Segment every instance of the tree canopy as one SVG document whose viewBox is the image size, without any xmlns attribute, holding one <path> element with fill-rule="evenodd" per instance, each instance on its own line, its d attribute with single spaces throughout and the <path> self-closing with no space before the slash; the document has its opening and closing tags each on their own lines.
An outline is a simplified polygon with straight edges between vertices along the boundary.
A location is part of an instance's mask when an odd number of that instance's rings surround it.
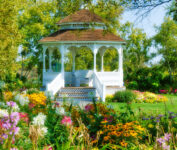
<svg viewBox="0 0 177 150">
<path fill-rule="evenodd" d="M 3 79 L 7 73 L 13 73 L 17 66 L 16 65 L 16 60 L 18 47 L 21 41 L 22 37 L 19 30 L 17 22 L 17 17 L 19 10 L 23 7 L 23 3 L 24 4 L 22 0 L 7 0 L 9 1 L 4 0 L 0 0 L 0 79 Z"/>
</svg>

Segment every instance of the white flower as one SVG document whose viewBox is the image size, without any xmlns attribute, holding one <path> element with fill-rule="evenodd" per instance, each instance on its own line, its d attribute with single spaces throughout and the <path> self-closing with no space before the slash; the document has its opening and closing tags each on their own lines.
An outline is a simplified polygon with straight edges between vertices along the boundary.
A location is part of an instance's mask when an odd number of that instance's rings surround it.
<svg viewBox="0 0 177 150">
<path fill-rule="evenodd" d="M 32 122 L 34 125 L 43 126 L 45 122 L 46 118 L 46 116 L 44 114 L 40 113 L 35 117 L 33 118 L 33 122 Z"/>
<path fill-rule="evenodd" d="M 18 112 L 20 109 L 18 105 L 16 103 L 16 105 L 12 107 L 12 112 Z"/>
<path fill-rule="evenodd" d="M 57 107 L 56 110 L 56 114 L 60 115 L 64 115 L 65 113 L 65 111 L 63 107 Z"/>
<path fill-rule="evenodd" d="M 15 100 L 19 102 L 21 106 L 27 105 L 29 102 L 29 101 L 28 97 L 24 96 L 20 94 L 18 94 L 15 96 Z"/>
<path fill-rule="evenodd" d="M 5 109 L 0 109 L 0 117 L 8 116 L 8 111 Z"/>
<path fill-rule="evenodd" d="M 40 129 L 42 134 L 44 135 L 42 136 L 46 135 L 48 131 L 47 127 L 42 127 Z"/>
</svg>

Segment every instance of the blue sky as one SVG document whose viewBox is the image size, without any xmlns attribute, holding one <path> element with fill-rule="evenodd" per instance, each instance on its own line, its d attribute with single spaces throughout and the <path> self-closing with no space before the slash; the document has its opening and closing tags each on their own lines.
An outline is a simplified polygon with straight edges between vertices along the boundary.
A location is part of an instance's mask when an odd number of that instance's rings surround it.
<svg viewBox="0 0 177 150">
<path fill-rule="evenodd" d="M 124 23 L 127 21 L 134 23 L 135 27 L 143 29 L 145 33 L 146 33 L 148 37 L 151 37 L 156 34 L 156 30 L 155 30 L 154 26 L 160 26 L 163 22 L 164 18 L 166 15 L 166 6 L 168 5 L 164 5 L 160 6 L 151 11 L 147 17 L 146 17 L 142 20 L 137 21 L 138 14 L 137 16 L 134 11 L 128 11 L 123 13 L 125 14 L 123 14 L 121 22 Z M 156 57 L 151 61 L 154 64 L 158 63 L 162 57 L 160 56 Z M 153 52 L 154 52 L 157 50 L 153 47 L 151 47 L 150 51 Z"/>
</svg>

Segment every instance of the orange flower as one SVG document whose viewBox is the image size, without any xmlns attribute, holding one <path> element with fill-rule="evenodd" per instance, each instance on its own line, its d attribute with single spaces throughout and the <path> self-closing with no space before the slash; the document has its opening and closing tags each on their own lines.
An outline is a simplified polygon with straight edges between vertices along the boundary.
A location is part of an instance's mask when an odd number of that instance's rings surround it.
<svg viewBox="0 0 177 150">
<path fill-rule="evenodd" d="M 128 143 L 127 143 L 123 140 L 124 141 L 120 142 L 121 146 L 123 147 L 127 147 Z"/>
</svg>

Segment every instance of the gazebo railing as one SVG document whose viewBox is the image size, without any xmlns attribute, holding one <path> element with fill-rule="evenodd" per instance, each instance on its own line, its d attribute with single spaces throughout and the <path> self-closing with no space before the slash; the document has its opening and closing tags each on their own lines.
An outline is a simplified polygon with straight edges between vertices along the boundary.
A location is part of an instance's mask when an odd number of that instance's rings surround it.
<svg viewBox="0 0 177 150">
<path fill-rule="evenodd" d="M 48 83 L 46 87 L 47 87 L 47 91 L 50 91 L 54 96 L 63 86 L 64 81 L 63 83 L 63 77 L 61 73 L 57 75 L 55 79 L 54 79 L 49 83 Z"/>
<path fill-rule="evenodd" d="M 102 83 L 98 76 L 99 75 L 95 72 L 94 71 L 93 78 L 93 85 L 96 89 L 103 102 L 105 102 L 105 97 L 106 91 L 105 93 L 106 87 L 104 84 L 105 83 Z"/>
</svg>

